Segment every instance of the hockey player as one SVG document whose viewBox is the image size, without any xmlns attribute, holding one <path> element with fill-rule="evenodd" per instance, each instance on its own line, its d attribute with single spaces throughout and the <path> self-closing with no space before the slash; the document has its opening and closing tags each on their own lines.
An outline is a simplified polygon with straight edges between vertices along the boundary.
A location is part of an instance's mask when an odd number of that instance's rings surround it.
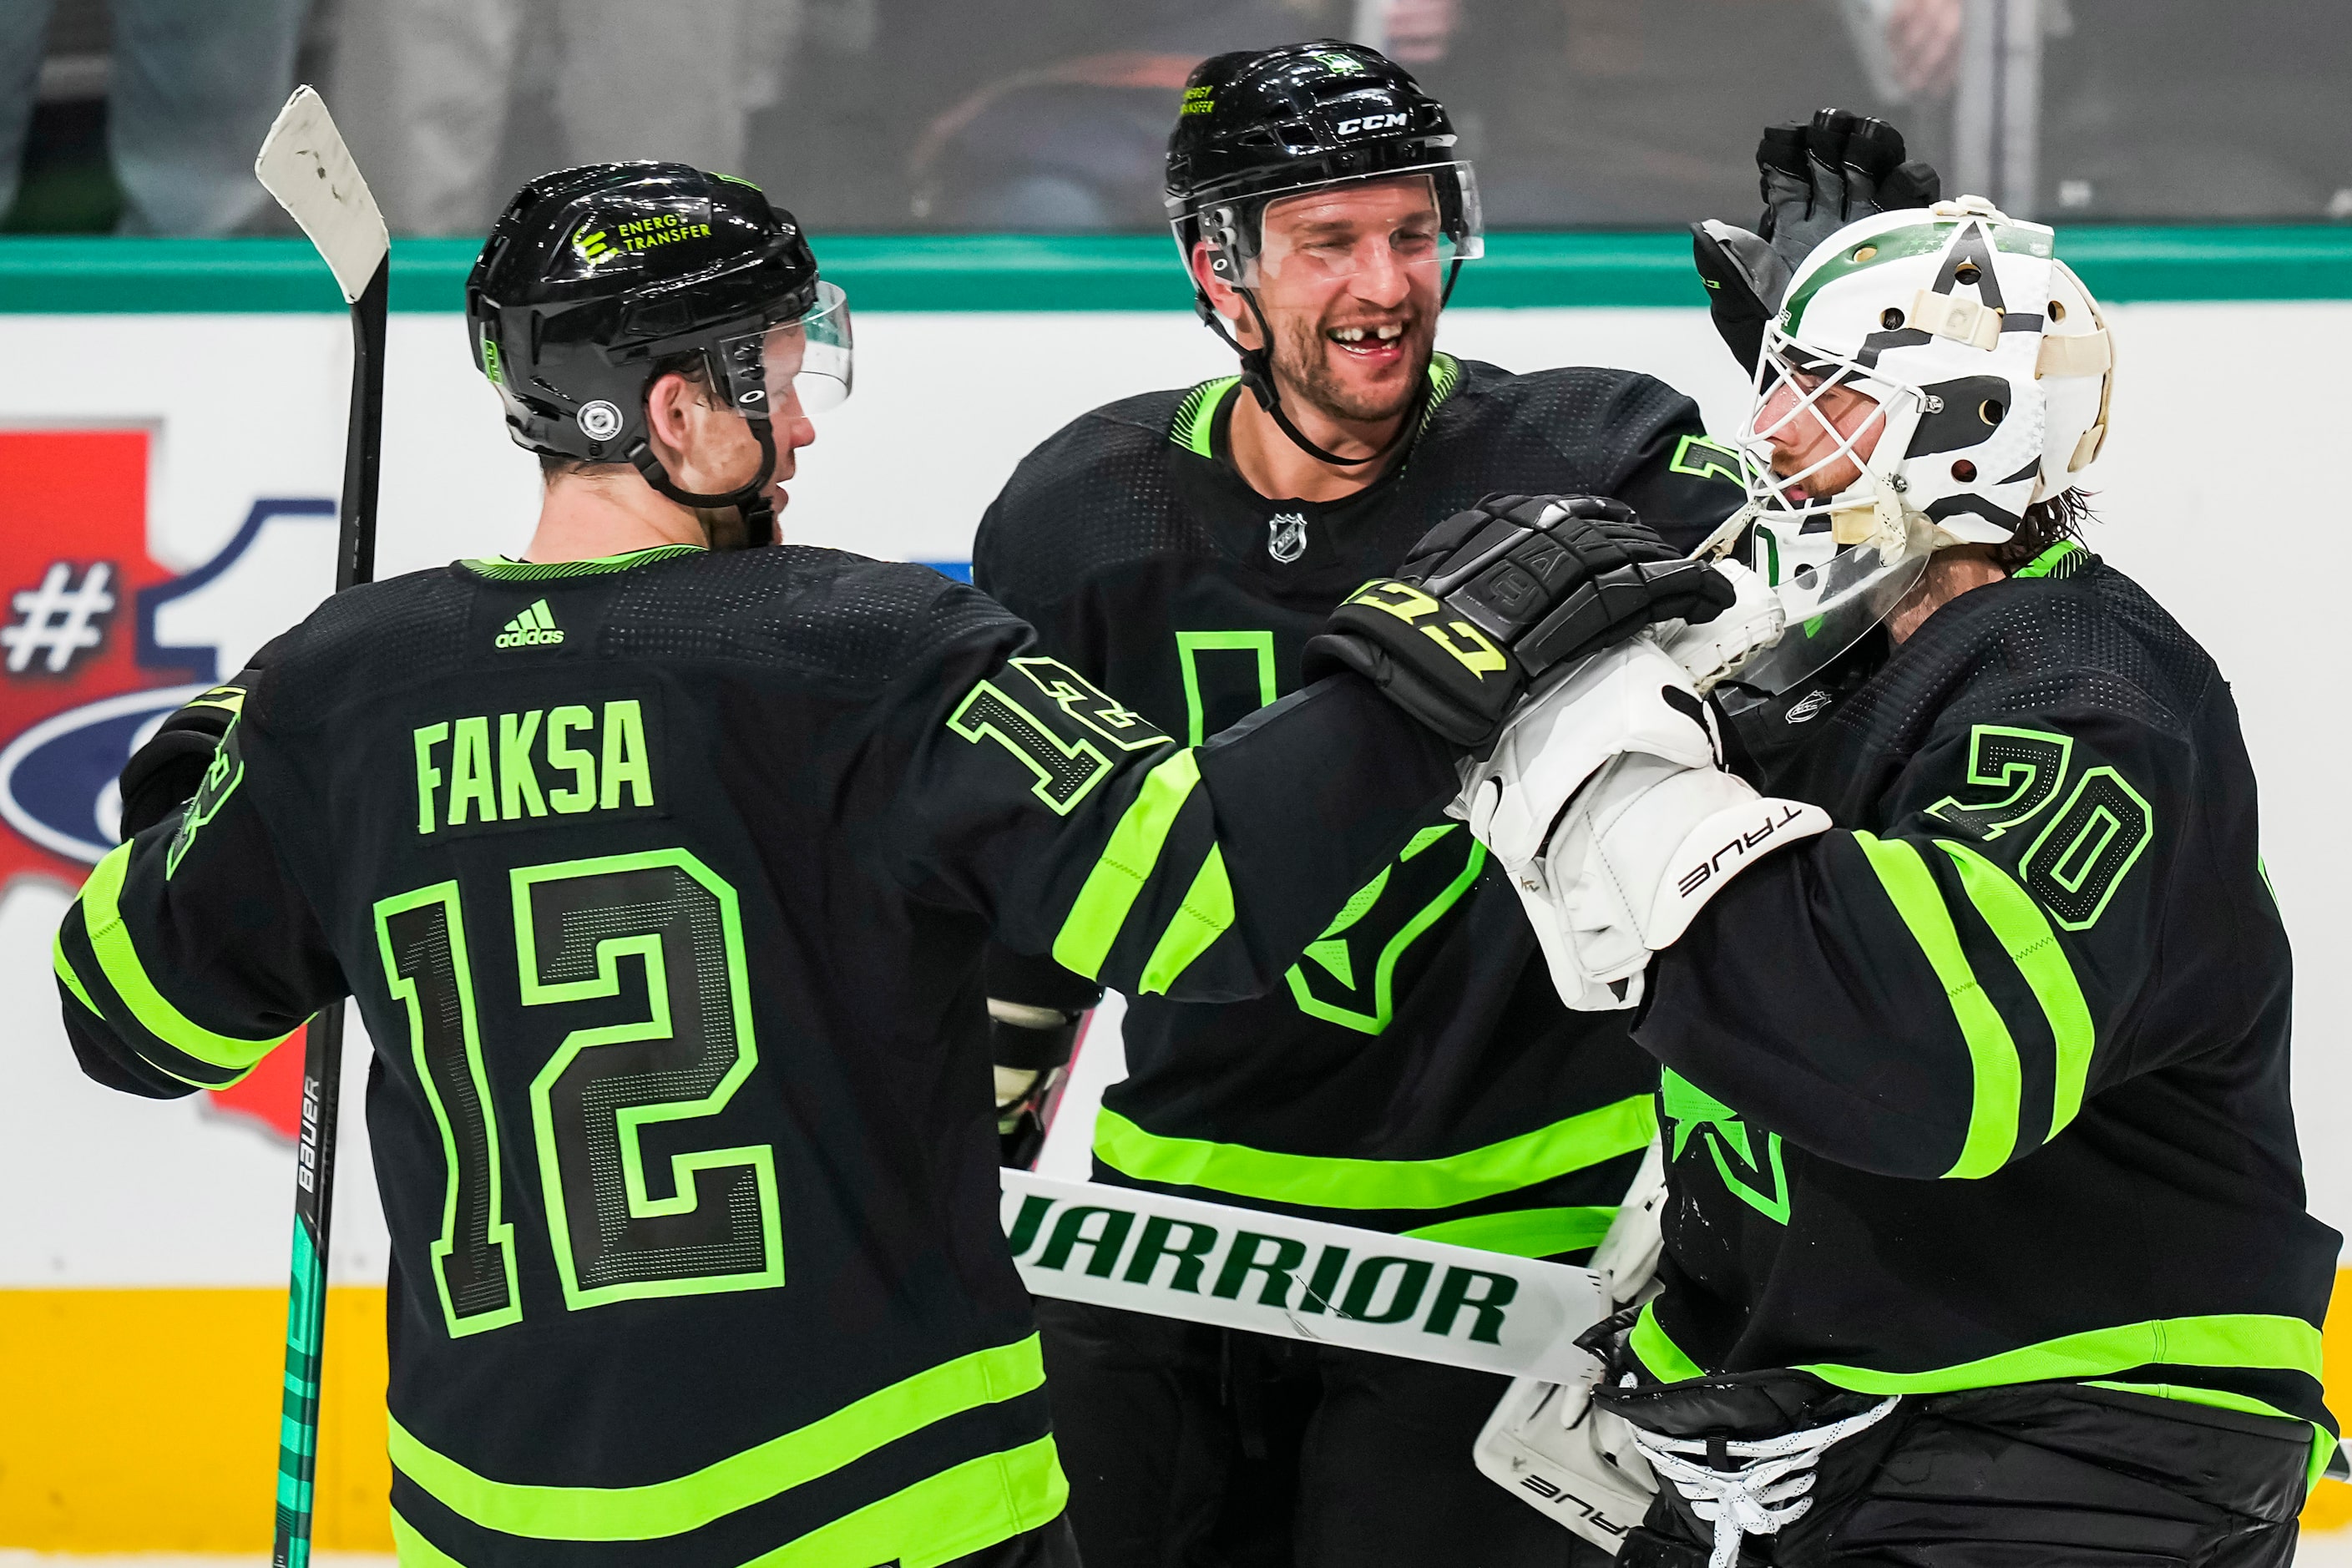
<svg viewBox="0 0 2352 1568">
<path fill-rule="evenodd" d="M 2306 1214 L 2289 1089 L 2290 951 L 2259 857 L 2255 786 L 2228 685 L 2200 647 L 2140 588 L 2083 545 L 2077 485 L 2105 437 L 2114 350 L 2100 310 L 2042 228 L 1970 200 L 1870 217 L 1830 236 L 1768 300 L 1748 428 L 1763 574 L 1814 584 L 1821 617 L 1786 627 L 1754 574 L 1738 610 L 1702 635 L 1600 655 L 1508 734 L 1465 798 L 1475 828 L 1511 869 L 1572 1005 L 1641 1006 L 1634 1038 L 1662 1062 L 1670 1185 L 1659 1293 L 1631 1323 L 1597 1403 L 1623 1419 L 1665 1484 L 1619 1561 L 1629 1568 L 1869 1563 L 2285 1564 L 2305 1492 L 2336 1443 L 2321 1392 L 2320 1331 L 2340 1237 Z M 1730 725 L 1709 720 L 1693 692 L 1729 670 Z M 1885 616 L 1832 670 L 1811 668 Z"/>
<path fill-rule="evenodd" d="M 1427 523 L 1495 489 L 1615 495 L 1687 550 L 1740 501 L 1734 454 L 1708 442 L 1691 402 L 1645 375 L 1577 368 L 1519 375 L 1434 352 L 1435 327 L 1456 267 L 1481 253 L 1477 190 L 1442 105 L 1376 51 L 1332 40 L 1208 59 L 1192 73 L 1168 150 L 1168 207 L 1203 319 L 1239 350 L 1240 374 L 1108 405 L 1071 424 L 1024 460 L 981 526 L 974 579 L 1034 625 L 1061 658 L 1196 744 L 1302 684 L 1301 649 L 1341 599 L 1401 560 Z M 1576 1258 L 1597 1243 L 1652 1137 L 1655 1068 L 1627 1043 L 1622 1019 L 1570 1015 L 1550 993 L 1524 916 L 1466 832 L 1433 811 L 1396 859 L 1343 902 L 1271 995 L 1213 1007 L 1131 994 L 1123 1028 L 1129 1076 L 1108 1092 L 1093 1142 L 1097 1179 L 1532 1256 Z M 1573 1543 L 1477 1477 L 1469 1446 L 1505 1384 L 1487 1375 L 1049 1300 L 1039 1307 L 1081 1544 L 1097 1568 L 1213 1561 L 1258 1551 L 1303 1564 L 1558 1563 Z M 1097 985 L 1000 951 L 989 974 L 1011 1158 L 1024 1163 L 1036 1146 L 1034 1111 Z"/>
<path fill-rule="evenodd" d="M 473 344 L 518 440 L 548 466 L 547 500 L 525 560 L 466 561 L 339 595 L 274 646 L 258 674 L 212 697 L 236 715 L 192 801 L 105 858 L 60 928 L 55 957 L 70 1039 L 89 1075 L 125 1092 L 165 1098 L 234 1081 L 304 1016 L 352 994 L 375 1042 L 367 1103 L 393 1255 L 390 1325 L 394 1526 L 404 1563 L 516 1568 L 597 1564 L 1073 1563 L 1029 1306 L 1001 1241 L 977 970 L 986 932 L 1134 991 L 1218 1000 L 1260 991 L 1455 782 L 1453 746 L 1353 674 L 1321 683 L 1249 731 L 1185 747 L 1049 656 L 994 602 L 920 568 L 762 542 L 813 395 L 848 387 L 847 318 L 794 224 L 749 185 L 669 164 L 568 170 L 527 186 L 496 226 L 467 287 Z M 1344 632 L 1410 710 L 1454 733 L 1485 734 L 1543 658 L 1626 630 L 1659 584 L 1694 606 L 1721 582 L 1629 527 L 1559 509 L 1500 563 L 1433 575 L 1459 657 L 1391 615 Z M 125 791 L 148 814 L 194 748 L 175 742 Z M 1515 589 L 1514 616 L 1482 607 L 1495 581 Z"/>
</svg>

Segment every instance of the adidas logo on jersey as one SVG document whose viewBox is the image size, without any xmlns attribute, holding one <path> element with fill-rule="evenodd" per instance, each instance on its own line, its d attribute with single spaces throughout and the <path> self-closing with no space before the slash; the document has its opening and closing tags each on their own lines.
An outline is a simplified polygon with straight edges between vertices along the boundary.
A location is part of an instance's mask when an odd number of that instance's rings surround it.
<svg viewBox="0 0 2352 1568">
<path fill-rule="evenodd" d="M 565 634 L 555 626 L 547 602 L 542 598 L 509 622 L 496 640 L 496 646 L 502 649 L 562 644 Z"/>
</svg>

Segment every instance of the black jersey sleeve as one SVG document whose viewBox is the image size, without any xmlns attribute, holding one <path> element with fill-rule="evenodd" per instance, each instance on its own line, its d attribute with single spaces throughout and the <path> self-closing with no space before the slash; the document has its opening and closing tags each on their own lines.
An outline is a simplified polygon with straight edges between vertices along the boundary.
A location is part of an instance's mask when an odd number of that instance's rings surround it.
<svg viewBox="0 0 2352 1568">
<path fill-rule="evenodd" d="M 1321 681 L 1197 747 L 1184 748 L 1066 664 L 1036 649 L 1024 625 L 1007 617 L 982 635 L 958 642 L 931 668 L 907 672 L 886 749 L 905 758 L 891 811 L 896 875 L 917 895 L 980 912 L 1012 951 L 1049 956 L 1074 974 L 1133 994 L 1165 994 L 1181 1000 L 1237 1000 L 1270 988 L 1344 901 L 1457 786 L 1450 750 L 1352 676 Z"/>
<path fill-rule="evenodd" d="M 1682 552 L 1694 549 L 1746 499 L 1738 451 L 1708 437 L 1695 401 L 1648 376 L 1627 376 L 1615 394 L 1612 409 L 1602 426 L 1609 434 L 1608 447 L 1618 465 L 1604 491 L 1633 507 L 1643 520 Z"/>
<path fill-rule="evenodd" d="M 230 726 L 200 789 L 181 815 L 150 827 L 109 854 L 94 869 L 59 927 L 53 955 L 68 1033 L 86 1073 L 110 1087 L 160 1099 L 234 1084 L 318 1008 L 348 993 L 347 986 L 310 902 L 286 874 L 258 808 L 250 772 L 268 765 L 266 750 L 250 745 L 241 719 Z"/>
<path fill-rule="evenodd" d="M 2252 946 L 2263 891 L 2255 865 L 2223 866 L 2199 828 L 2199 758 L 2187 732 L 2079 681 L 2072 697 L 1983 705 L 1941 721 L 1882 796 L 1881 832 L 1835 830 L 1766 859 L 1731 883 L 1655 965 L 1654 998 L 1635 1037 L 1681 1076 L 1815 1154 L 1884 1175 L 1985 1177 L 2060 1135 L 2090 1095 L 2200 1048 L 2242 1037 L 2262 1001 L 2230 972 L 2266 968 Z M 2167 967 L 2193 963 L 2211 972 L 2194 1018 L 2155 996 Z M 2168 921 L 2179 910 L 2201 910 L 2199 942 L 2168 944 Z"/>
</svg>

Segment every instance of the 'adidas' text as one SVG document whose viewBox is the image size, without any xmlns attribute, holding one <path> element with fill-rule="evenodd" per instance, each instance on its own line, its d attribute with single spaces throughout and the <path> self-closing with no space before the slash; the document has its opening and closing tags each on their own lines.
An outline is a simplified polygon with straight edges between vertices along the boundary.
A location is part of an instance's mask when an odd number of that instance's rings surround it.
<svg viewBox="0 0 2352 1568">
<path fill-rule="evenodd" d="M 496 647 L 502 649 L 536 646 L 557 645 L 564 641 L 564 633 L 555 626 L 546 601 L 542 598 L 509 622 L 496 640 Z"/>
</svg>

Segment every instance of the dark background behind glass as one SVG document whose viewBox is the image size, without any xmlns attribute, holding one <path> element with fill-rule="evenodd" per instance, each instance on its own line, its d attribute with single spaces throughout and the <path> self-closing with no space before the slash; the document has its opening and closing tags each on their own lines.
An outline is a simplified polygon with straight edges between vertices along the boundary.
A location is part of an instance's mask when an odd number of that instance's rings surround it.
<svg viewBox="0 0 2352 1568">
<path fill-rule="evenodd" d="M 740 102 L 742 169 L 820 232 L 1139 232 L 1159 229 L 1159 156 L 1185 70 L 1215 50 L 1380 30 L 1451 108 L 1480 174 L 1489 228 L 1671 227 L 1707 215 L 1748 220 L 1757 207 L 1751 158 L 1758 128 L 1831 102 L 1888 115 L 1947 173 L 2043 220 L 2347 221 L 2352 211 L 2352 5 L 2331 0 L 740 0 L 764 52 L 646 86 Z M 110 29 L 106 0 L 58 0 L 20 193 L 7 228 L 104 232 L 120 217 L 104 142 Z M 527 47 L 519 64 L 484 84 L 510 103 L 488 174 L 477 194 L 394 216 L 409 232 L 479 233 L 505 194 L 530 174 L 577 158 L 552 110 L 554 63 Z M 300 75 L 328 86 L 372 66 L 342 50 L 345 5 L 395 11 L 419 0 L 318 0 L 303 26 Z M 1972 154 L 1966 127 L 1969 29 L 2006 28 L 2005 76 L 1976 82 L 1999 97 Z M 1940 25 L 1959 37 L 1940 62 L 1903 57 L 1889 26 Z M 388 132 L 352 122 L 344 127 L 371 173 L 401 155 Z M 524 6 L 530 32 L 570 0 L 505 0 Z"/>
</svg>

